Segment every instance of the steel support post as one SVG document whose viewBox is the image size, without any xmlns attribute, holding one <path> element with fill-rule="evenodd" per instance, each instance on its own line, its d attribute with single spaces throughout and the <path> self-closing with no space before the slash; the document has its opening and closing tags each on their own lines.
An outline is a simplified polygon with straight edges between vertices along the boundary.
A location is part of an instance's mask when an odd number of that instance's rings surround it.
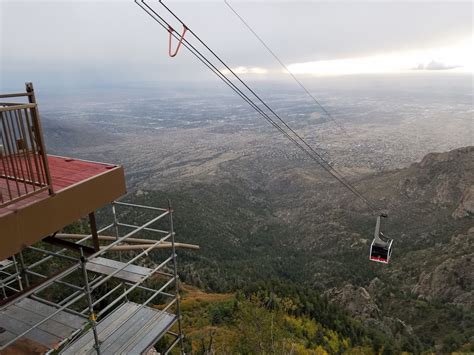
<svg viewBox="0 0 474 355">
<path fill-rule="evenodd" d="M 89 213 L 89 222 L 91 231 L 93 246 L 96 252 L 100 251 L 100 247 L 97 229 L 97 226 L 94 212 L 90 212 L 92 213 Z"/>
<path fill-rule="evenodd" d="M 26 286 L 28 287 L 30 286 L 29 279 L 27 274 L 23 255 L 22 251 L 19 252 L 20 260 L 20 270 L 22 277 L 25 281 Z"/>
<path fill-rule="evenodd" d="M 81 264 L 84 280 L 84 292 L 86 296 L 88 304 L 89 314 L 89 321 L 91 325 L 94 337 L 95 342 L 94 347 L 98 355 L 101 355 L 100 348 L 100 344 L 97 331 L 97 327 L 96 316 L 94 312 L 90 289 L 87 272 L 86 265 L 86 261 L 83 252 L 81 248 Z"/>
<path fill-rule="evenodd" d="M 111 205 L 112 209 L 113 219 L 114 230 L 115 229 L 116 240 L 118 240 L 120 236 L 119 232 L 119 228 L 117 215 L 116 208 L 116 203 L 114 200 Z M 124 282 L 121 282 L 122 288 L 124 292 L 126 291 L 126 287 Z M 123 252 L 119 251 L 119 261 L 122 262 L 122 253 Z M 125 298 L 128 302 L 128 296 L 125 296 Z"/>
<path fill-rule="evenodd" d="M 170 199 L 168 202 L 169 219 L 170 227 L 170 232 L 171 236 L 173 269 L 175 282 L 176 304 L 176 310 L 178 318 L 179 339 L 180 339 L 181 354 L 185 354 L 184 349 L 184 340 L 182 328 L 182 321 L 180 309 L 180 303 L 179 282 L 179 278 L 177 270 L 177 265 L 175 245 L 175 237 L 173 219 L 173 212 Z"/>
<path fill-rule="evenodd" d="M 21 279 L 20 273 L 18 267 L 18 263 L 17 263 L 15 255 L 12 256 L 15 268 L 15 272 L 17 276 L 16 276 L 19 286 L 20 291 L 23 291 L 23 285 Z"/>
</svg>

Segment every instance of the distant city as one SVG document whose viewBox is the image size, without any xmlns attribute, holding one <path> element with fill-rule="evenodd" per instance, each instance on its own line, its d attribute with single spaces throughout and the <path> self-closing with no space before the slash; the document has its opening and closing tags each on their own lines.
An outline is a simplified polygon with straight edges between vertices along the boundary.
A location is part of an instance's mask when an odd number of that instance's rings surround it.
<svg viewBox="0 0 474 355">
<path fill-rule="evenodd" d="M 244 102 L 218 83 L 210 89 L 188 88 L 173 88 L 166 91 L 158 85 L 153 85 L 79 91 L 75 94 L 62 97 L 53 91 L 43 94 L 41 111 L 45 127 L 47 144 L 51 152 L 62 155 L 74 154 L 86 158 L 119 161 L 126 166 L 129 175 L 138 174 L 145 167 L 159 174 L 168 167 L 185 166 L 187 161 L 200 165 L 228 151 L 229 157 L 220 157 L 218 162 L 239 156 L 278 162 L 282 160 L 300 160 L 304 157 L 287 143 L 274 128 L 262 119 Z M 404 167 L 420 159 L 429 152 L 443 151 L 474 144 L 471 76 L 441 74 L 435 77 L 426 74 L 413 77 L 399 78 L 384 77 L 336 79 L 314 80 L 317 85 L 313 92 L 338 123 L 346 129 L 347 135 L 304 94 L 288 84 L 269 87 L 264 83 L 255 83 L 256 89 L 274 109 L 329 160 L 348 174 L 362 174 Z M 143 174 L 135 183 L 143 183 L 150 174 Z"/>
</svg>

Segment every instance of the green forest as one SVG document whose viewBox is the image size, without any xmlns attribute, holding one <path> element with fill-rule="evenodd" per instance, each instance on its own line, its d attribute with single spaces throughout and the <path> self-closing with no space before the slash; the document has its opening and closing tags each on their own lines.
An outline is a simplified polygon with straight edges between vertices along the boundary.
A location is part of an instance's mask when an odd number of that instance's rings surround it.
<svg viewBox="0 0 474 355">
<path fill-rule="evenodd" d="M 213 195 L 213 190 L 193 190 L 193 194 L 183 191 L 172 193 L 150 191 L 130 199 L 137 203 L 152 205 L 165 205 L 167 200 L 175 201 L 173 206 L 178 240 L 201 245 L 200 251 L 179 250 L 179 273 L 184 286 L 183 309 L 187 349 L 192 353 L 239 353 L 243 354 L 264 353 L 327 354 L 348 353 L 352 354 L 447 353 L 474 351 L 472 342 L 474 323 L 472 312 L 466 312 L 458 306 L 420 300 L 391 282 L 391 277 L 383 273 L 384 269 L 360 257 L 361 251 L 344 248 L 335 257 L 351 261 L 349 270 L 348 263 L 335 270 L 323 269 L 335 255 L 315 255 L 299 249 L 297 245 L 281 245 L 292 228 L 279 224 L 252 225 L 256 221 L 270 218 L 268 208 L 252 204 L 230 186 L 219 186 L 219 196 Z M 395 322 L 388 328 L 373 320 L 362 321 L 353 317 L 341 307 L 331 302 L 324 292 L 327 288 L 349 282 L 365 285 L 375 277 L 385 282 L 375 297 L 384 318 L 384 314 L 411 322 L 409 328 Z M 323 275 L 332 275 L 321 283 L 311 282 L 309 265 L 322 266 Z M 186 292 L 186 289 L 198 290 L 200 297 L 193 296 L 197 291 Z M 239 236 L 234 245 L 228 243 Z M 200 199 L 196 199 L 196 191 L 200 192 Z M 210 203 L 202 204 L 203 199 Z"/>
</svg>

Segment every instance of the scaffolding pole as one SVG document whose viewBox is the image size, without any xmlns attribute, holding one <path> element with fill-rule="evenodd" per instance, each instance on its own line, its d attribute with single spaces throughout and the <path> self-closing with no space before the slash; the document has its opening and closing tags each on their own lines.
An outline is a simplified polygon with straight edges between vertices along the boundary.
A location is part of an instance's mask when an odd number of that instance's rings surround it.
<svg viewBox="0 0 474 355">
<path fill-rule="evenodd" d="M 171 202 L 172 201 L 168 200 L 168 204 L 169 218 L 171 239 L 173 260 L 173 268 L 175 284 L 176 302 L 176 312 L 178 319 L 179 339 L 181 350 L 181 354 L 184 354 L 184 343 L 182 327 L 182 323 L 180 307 L 179 279 L 179 276 L 177 270 L 177 264 L 175 248 L 175 236 L 173 218 L 173 212 Z"/>
<path fill-rule="evenodd" d="M 91 294 L 91 290 L 89 286 L 88 276 L 86 266 L 86 260 L 82 248 L 80 250 L 81 255 L 80 259 L 81 261 L 81 265 L 84 281 L 84 292 L 86 296 L 88 304 L 89 316 L 89 321 L 92 328 L 93 333 L 94 337 L 94 347 L 98 355 L 102 354 L 101 353 L 100 348 L 100 344 L 97 331 L 96 316 L 94 310 L 94 306 L 92 300 Z"/>
<path fill-rule="evenodd" d="M 39 334 L 57 320 L 75 316 L 73 323 L 64 323 L 69 333 L 58 330 L 55 336 L 59 337 L 56 343 L 46 346 L 63 351 L 73 351 L 75 345 L 88 334 L 90 341 L 87 346 L 99 355 L 106 352 L 112 342 L 125 349 L 129 346 L 137 346 L 148 349 L 166 334 L 173 337 L 168 348 L 162 352 L 167 353 L 174 347 L 180 345 L 180 353 L 184 355 L 184 341 L 179 290 L 179 280 L 176 250 L 180 244 L 175 242 L 173 211 L 169 200 L 167 208 L 158 208 L 119 202 L 112 203 L 113 223 L 89 235 L 74 236 L 76 247 L 71 250 L 77 255 L 68 254 L 64 255 L 67 249 L 56 250 L 41 246 L 30 246 L 18 255 L 19 259 L 11 258 L 6 270 L 0 278 L 0 297 L 8 296 L 6 287 L 17 280 L 22 289 L 22 282 L 28 281 L 27 288 L 22 292 L 13 290 L 18 293 L 0 306 L 3 317 L 16 309 L 9 306 L 27 304 L 50 308 L 41 318 L 16 332 L 14 337 L 0 341 L 0 352 L 24 337 L 35 339 L 35 334 Z M 126 208 L 145 209 L 149 212 L 157 212 L 142 222 L 121 223 L 117 208 Z M 153 313 L 154 327 L 147 326 L 130 338 L 123 339 L 118 331 L 122 331 L 141 319 L 143 312 Z M 151 267 L 140 266 L 139 258 L 148 258 L 149 253 L 164 245 L 172 252 L 160 263 L 156 263 Z M 100 323 L 124 306 L 133 307 L 127 315 L 122 317 L 106 335 L 102 335 Z M 115 236 L 102 238 L 107 243 L 91 255 L 85 255 L 83 248 L 91 248 L 81 243 L 93 239 L 96 249 L 100 233 L 115 229 Z M 120 261 L 103 257 L 123 248 L 120 244 L 133 242 L 144 243 L 135 246 L 142 248 L 138 253 L 132 250 L 119 256 Z M 56 273 L 52 270 L 45 271 L 33 269 L 52 260 L 72 263 Z M 52 299 L 44 297 L 53 284 L 58 285 L 61 290 L 60 298 Z M 140 230 L 158 234 L 158 238 L 144 239 L 133 238 Z M 166 277 L 166 281 L 149 287 L 145 282 L 155 275 Z M 148 343 L 142 335 L 157 329 L 162 326 L 162 333 L 153 334 L 153 342 Z M 164 298 L 159 309 L 151 304 L 159 296 Z M 120 226 L 133 229 L 120 236 L 119 231 Z M 142 299 L 134 290 L 140 290 L 148 294 Z M 166 227 L 152 227 L 159 222 Z M 72 289 L 72 293 L 65 293 L 66 288 Z M 30 331 L 40 328 L 40 333 Z M 105 287 L 105 293 L 101 290 Z"/>
</svg>

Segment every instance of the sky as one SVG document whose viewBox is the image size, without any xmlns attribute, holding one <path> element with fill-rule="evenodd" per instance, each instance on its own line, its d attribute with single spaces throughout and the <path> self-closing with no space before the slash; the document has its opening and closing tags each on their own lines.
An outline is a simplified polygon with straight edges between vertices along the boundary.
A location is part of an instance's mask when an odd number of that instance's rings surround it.
<svg viewBox="0 0 474 355">
<path fill-rule="evenodd" d="M 228 0 L 295 75 L 304 77 L 435 72 L 466 73 L 472 75 L 474 59 L 472 2 L 434 1 L 369 1 L 244 1 Z M 156 23 L 131 0 L 64 1 L 16 0 L 0 0 L 0 89 L 19 87 L 26 81 L 41 81 L 51 85 L 104 85 L 117 83 L 153 81 L 170 82 L 207 81 L 213 78 L 211 73 L 183 48 L 174 59 L 168 56 L 168 33 Z M 284 71 L 222 1 L 185 1 L 169 0 L 165 3 L 176 12 L 194 32 L 198 35 L 234 69 L 251 80 L 272 80 L 287 77 Z M 146 1 L 168 20 L 178 32 L 182 26 L 166 13 L 156 0 Z M 198 43 L 189 33 L 185 37 L 193 43 Z"/>
</svg>

